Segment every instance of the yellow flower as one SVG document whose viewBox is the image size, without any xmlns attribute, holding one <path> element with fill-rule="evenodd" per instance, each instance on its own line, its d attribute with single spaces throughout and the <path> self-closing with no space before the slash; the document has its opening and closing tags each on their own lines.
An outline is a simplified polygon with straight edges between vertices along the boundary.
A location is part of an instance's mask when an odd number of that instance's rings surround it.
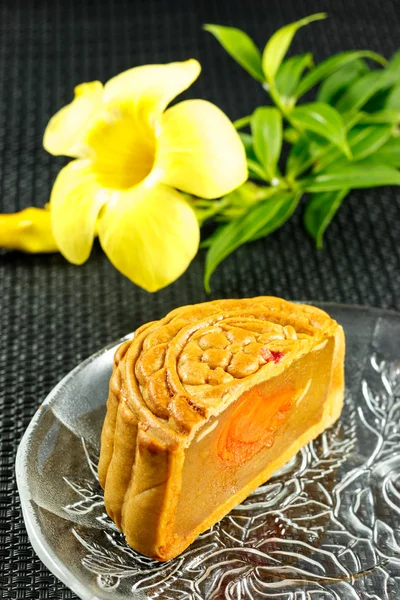
<svg viewBox="0 0 400 600">
<path fill-rule="evenodd" d="M 238 135 L 229 119 L 215 105 L 203 100 L 185 100 L 167 109 L 172 100 L 191 85 L 200 73 L 200 64 L 193 59 L 186 62 L 136 67 L 116 76 L 103 86 L 97 81 L 77 86 L 73 102 L 60 110 L 50 121 L 44 134 L 44 148 L 54 155 L 62 154 L 78 158 L 62 169 L 55 182 L 50 199 L 52 228 L 59 249 L 70 262 L 81 264 L 89 257 L 94 237 L 98 234 L 101 245 L 114 266 L 135 283 L 149 291 L 156 291 L 178 278 L 185 270 L 197 252 L 199 240 L 199 226 L 193 210 L 180 191 L 205 198 L 216 198 L 230 192 L 247 180 L 247 170 L 244 149 Z"/>
</svg>

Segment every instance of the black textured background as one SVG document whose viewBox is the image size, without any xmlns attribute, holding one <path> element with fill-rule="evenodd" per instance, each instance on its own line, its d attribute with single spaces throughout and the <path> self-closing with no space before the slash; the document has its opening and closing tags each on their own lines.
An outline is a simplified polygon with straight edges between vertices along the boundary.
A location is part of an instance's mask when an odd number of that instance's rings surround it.
<svg viewBox="0 0 400 600">
<path fill-rule="evenodd" d="M 314 51 L 316 61 L 343 49 L 371 48 L 389 57 L 400 42 L 400 6 L 398 0 L 291 0 L 189 0 L 178 2 L 171 0 L 68 0 L 62 1 L 0 0 L 0 212 L 7 212 L 45 203 L 62 162 L 46 154 L 41 146 L 42 135 L 49 116 L 71 99 L 73 87 L 80 82 L 95 79 L 105 80 L 125 69 L 138 64 L 198 58 L 203 66 L 203 74 L 186 95 L 206 98 L 218 104 L 232 118 L 242 117 L 263 101 L 263 91 L 222 50 L 211 36 L 200 29 L 204 22 L 236 25 L 248 31 L 260 45 L 281 25 L 317 11 L 329 10 L 330 20 L 313 24 L 299 33 L 294 44 L 295 52 Z M 153 296 L 137 288 L 113 269 L 96 244 L 90 259 L 83 267 L 71 266 L 60 255 L 28 256 L 12 252 L 0 256 L 0 598 L 11 599 L 37 598 L 46 599 L 76 597 L 49 573 L 31 550 L 21 516 L 14 478 L 14 460 L 18 442 L 41 400 L 73 366 L 104 345 L 178 305 L 206 300 L 202 285 L 203 253 L 199 254 L 185 275 L 177 282 Z M 301 226 L 301 211 L 288 225 L 270 237 L 241 249 L 223 263 L 213 278 L 213 298 L 276 294 L 292 299 L 329 300 L 400 309 L 400 191 L 387 188 L 350 194 L 327 234 L 323 252 L 317 252 Z"/>
</svg>

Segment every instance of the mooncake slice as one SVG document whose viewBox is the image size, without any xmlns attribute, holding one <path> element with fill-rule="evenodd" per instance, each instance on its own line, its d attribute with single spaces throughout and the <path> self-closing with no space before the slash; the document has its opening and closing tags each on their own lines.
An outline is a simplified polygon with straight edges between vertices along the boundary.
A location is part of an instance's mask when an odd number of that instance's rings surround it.
<svg viewBox="0 0 400 600">
<path fill-rule="evenodd" d="M 220 300 L 176 309 L 160 320 L 145 325 L 137 330 L 133 339 L 122 344 L 116 352 L 101 442 L 99 477 L 103 488 L 106 510 L 133 548 L 143 554 L 165 562 L 178 555 L 201 533 L 220 519 L 296 454 L 298 450 L 337 420 L 342 409 L 344 381 L 344 337 L 342 328 L 323 311 L 308 305 L 298 305 L 273 297 L 259 297 L 250 299 Z"/>
</svg>

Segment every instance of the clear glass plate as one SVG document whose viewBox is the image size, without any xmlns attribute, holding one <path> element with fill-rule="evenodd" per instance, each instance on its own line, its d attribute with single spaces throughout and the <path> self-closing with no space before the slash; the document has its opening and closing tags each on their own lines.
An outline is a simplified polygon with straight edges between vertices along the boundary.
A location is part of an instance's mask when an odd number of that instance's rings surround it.
<svg viewBox="0 0 400 600">
<path fill-rule="evenodd" d="M 105 348 L 81 364 L 58 384 L 37 411 L 20 444 L 16 465 L 18 486 L 26 525 L 33 547 L 46 566 L 83 600 L 106 599 L 135 599 L 230 600 L 279 598 L 285 600 L 391 599 L 400 597 L 400 313 L 326 303 L 323 308 L 344 326 L 347 340 L 346 373 L 346 403 L 340 422 L 306 447 L 276 475 L 227 516 L 197 539 L 182 555 L 167 563 L 159 563 L 138 554 L 126 544 L 123 537 L 105 513 L 102 491 L 98 483 L 96 466 L 113 354 L 119 342 Z"/>
</svg>

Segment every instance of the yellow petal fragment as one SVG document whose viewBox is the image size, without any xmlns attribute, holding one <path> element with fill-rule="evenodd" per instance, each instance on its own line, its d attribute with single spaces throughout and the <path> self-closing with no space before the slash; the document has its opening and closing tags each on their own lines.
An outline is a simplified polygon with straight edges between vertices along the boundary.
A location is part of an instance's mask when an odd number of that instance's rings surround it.
<svg viewBox="0 0 400 600">
<path fill-rule="evenodd" d="M 86 261 L 90 254 L 96 230 L 96 223 L 99 212 L 102 206 L 106 201 L 110 192 L 99 185 L 90 162 L 86 160 L 77 160 L 71 162 L 61 170 L 54 184 L 51 195 L 50 202 L 51 220 L 54 237 L 61 252 L 71 263 L 80 264 Z"/>
<path fill-rule="evenodd" d="M 204 100 L 189 100 L 181 102 L 167 110 L 162 117 L 155 167 L 160 170 L 162 181 L 185 192 L 206 198 L 215 198 L 225 195 L 246 181 L 248 174 L 244 147 L 234 126 L 224 113 L 214 105 Z"/>
<path fill-rule="evenodd" d="M 106 254 L 115 267 L 136 284 L 150 292 L 156 291 L 177 279 L 186 269 L 197 252 L 199 241 L 199 227 L 194 212 L 179 192 L 162 184 L 157 184 L 148 188 L 145 183 L 128 190 L 114 193 L 110 201 L 104 208 L 99 219 L 99 239 Z"/>
<path fill-rule="evenodd" d="M 77 85 L 74 90 L 75 96 L 73 101 L 58 111 L 50 120 L 44 133 L 43 146 L 49 153 L 57 156 L 62 155 L 73 157 L 82 157 L 87 153 L 85 139 L 87 134 L 101 113 L 101 105 L 103 93 L 103 86 L 101 82 L 97 81 Z"/>
<path fill-rule="evenodd" d="M 16 213 L 0 215 L 0 247 L 15 250 L 31 253 L 48 253 L 57 252 L 58 250 L 52 231 L 50 219 L 50 213 L 48 210 L 34 207 L 30 207 Z"/>
<path fill-rule="evenodd" d="M 104 102 L 107 107 L 119 108 L 123 113 L 127 111 L 136 116 L 139 121 L 144 121 L 153 126 L 156 119 L 173 99 L 185 90 L 196 80 L 200 73 L 201 67 L 198 61 L 193 58 L 183 62 L 177 62 L 166 64 L 145 65 L 130 69 L 118 75 L 107 82 L 104 89 Z"/>
</svg>

